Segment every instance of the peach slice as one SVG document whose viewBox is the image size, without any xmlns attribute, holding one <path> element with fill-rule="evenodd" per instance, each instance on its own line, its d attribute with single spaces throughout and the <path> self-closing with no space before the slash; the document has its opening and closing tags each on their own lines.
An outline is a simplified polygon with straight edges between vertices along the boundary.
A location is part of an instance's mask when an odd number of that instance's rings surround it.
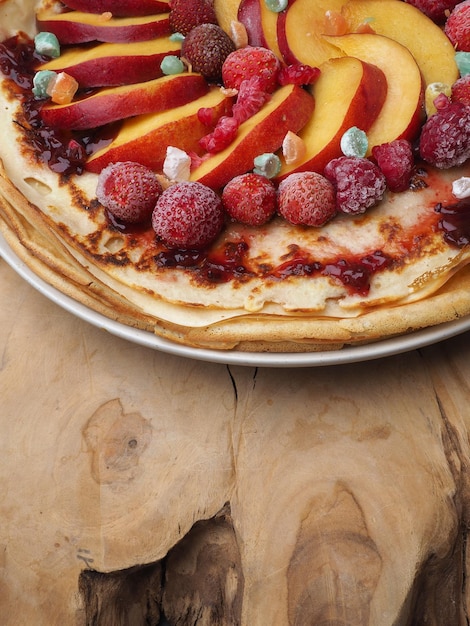
<svg viewBox="0 0 470 626">
<path fill-rule="evenodd" d="M 116 16 L 136 16 L 151 15 L 160 13 L 169 12 L 169 4 L 168 0 L 66 0 L 63 4 L 72 9 L 90 13 L 99 13 L 110 12 Z"/>
<path fill-rule="evenodd" d="M 160 37 L 150 41 L 129 43 L 125 47 L 121 44 L 105 43 L 88 48 L 75 48 L 66 50 L 57 58 L 41 66 L 41 70 L 63 71 L 72 76 L 77 80 L 81 88 L 100 87 L 108 87 L 142 82 L 163 76 L 160 66 L 164 57 L 168 55 L 180 56 L 181 45 L 179 42 L 173 42 L 167 37 Z"/>
<path fill-rule="evenodd" d="M 373 30 L 377 33 L 391 38 L 408 48 L 413 55 L 422 73 L 426 85 L 435 82 L 440 82 L 451 85 L 459 76 L 455 58 L 455 50 L 446 36 L 438 26 L 412 5 L 400 0 L 350 0 L 342 7 L 342 13 L 346 20 L 351 33 L 367 21 Z"/>
<path fill-rule="evenodd" d="M 293 0 L 289 0 L 286 10 L 278 14 L 277 21 L 277 37 L 279 49 L 286 64 L 304 63 L 314 66 L 318 65 L 337 55 L 333 47 L 321 37 L 325 30 L 326 12 L 330 10 L 339 12 L 345 0 Z"/>
<path fill-rule="evenodd" d="M 163 112 L 150 114 L 129 119 L 124 122 L 119 132 L 112 142 L 92 155 L 86 163 L 86 170 L 98 173 L 107 165 L 113 162 L 127 160 L 135 161 L 147 166 L 156 171 L 161 171 L 168 146 L 173 146 L 185 151 L 201 153 L 198 141 L 209 132 L 208 128 L 198 120 L 198 109 L 207 107 L 213 109 L 213 116 L 214 124 L 221 116 L 229 113 L 232 107 L 233 99 L 225 96 L 220 89 L 214 87 L 205 95 L 182 106 Z"/>
<path fill-rule="evenodd" d="M 408 49 L 399 43 L 387 37 L 377 34 L 361 33 L 324 38 L 332 45 L 336 46 L 344 55 L 356 57 L 381 69 L 385 75 L 387 82 L 387 95 L 382 109 L 368 132 L 369 146 L 369 155 L 373 146 L 389 142 L 395 139 L 402 138 L 413 140 L 419 131 L 424 112 L 424 93 L 423 82 L 420 70 L 413 56 Z"/>
<path fill-rule="evenodd" d="M 227 34 L 231 34 L 231 23 L 238 20 L 238 13 L 240 0 L 213 0 L 214 9 L 217 19 L 219 25 Z"/>
<path fill-rule="evenodd" d="M 40 115 L 44 122 L 50 126 L 59 128 L 80 130 L 94 128 L 129 117 L 166 110 L 183 105 L 204 95 L 208 91 L 209 87 L 202 75 L 194 73 L 184 73 L 159 78 L 154 80 L 141 83 L 105 89 L 79 100 L 63 105 L 54 105 L 46 104 L 41 110 Z"/>
<path fill-rule="evenodd" d="M 277 39 L 277 22 L 278 14 L 268 9 L 264 0 L 241 0 L 238 12 L 238 19 L 244 24 L 248 34 L 250 45 L 257 46 L 263 46 L 272 50 L 280 59 L 282 58 Z"/>
<path fill-rule="evenodd" d="M 301 162 L 283 166 L 278 178 L 281 179 L 293 172 L 310 170 L 322 173 L 326 164 L 332 159 L 341 155 L 340 140 L 345 131 L 354 126 L 367 132 L 382 108 L 387 95 L 387 83 L 384 73 L 377 67 L 353 57 L 340 57 L 326 62 L 320 66 L 321 73 L 311 92 L 315 100 L 315 109 L 310 119 L 299 133 L 304 142 L 306 152 Z"/>
<path fill-rule="evenodd" d="M 191 180 L 198 181 L 214 189 L 219 189 L 235 176 L 253 169 L 255 157 L 263 153 L 277 151 L 281 146 L 287 131 L 298 132 L 306 123 L 314 110 L 314 101 L 312 97 L 306 90 L 294 85 L 287 85 L 277 90 L 261 110 L 242 124 L 234 141 L 224 150 L 205 159 L 191 174 Z"/>
<path fill-rule="evenodd" d="M 243 23 L 247 31 L 249 45 L 258 46 L 269 48 L 264 34 L 261 21 L 261 4 L 260 0 L 241 0 L 238 11 L 238 20 Z"/>
<path fill-rule="evenodd" d="M 100 15 L 75 11 L 61 13 L 57 13 L 52 10 L 39 10 L 36 19 L 38 30 L 54 33 L 62 44 L 73 44 L 97 41 L 115 43 L 126 43 L 150 40 L 156 37 L 170 34 L 169 13 L 165 13 L 151 16 L 120 18 L 115 18 L 106 13 Z"/>
</svg>

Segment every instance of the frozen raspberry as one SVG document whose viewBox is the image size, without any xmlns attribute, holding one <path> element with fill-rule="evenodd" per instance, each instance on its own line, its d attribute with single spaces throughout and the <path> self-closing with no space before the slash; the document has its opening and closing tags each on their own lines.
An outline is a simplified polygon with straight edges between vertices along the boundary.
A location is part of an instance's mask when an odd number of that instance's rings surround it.
<svg viewBox="0 0 470 626">
<path fill-rule="evenodd" d="M 261 85 L 263 90 L 271 93 L 276 89 L 278 75 L 281 67 L 280 62 L 274 53 L 267 48 L 254 46 L 248 46 L 236 50 L 227 57 L 222 68 L 222 79 L 225 87 L 230 88 L 239 89 L 241 82 L 254 76 L 258 76 L 262 81 Z"/>
<path fill-rule="evenodd" d="M 178 32 L 185 36 L 195 27 L 205 23 L 217 24 L 217 18 L 213 6 L 209 0 L 171 0 L 170 5 L 169 23 L 173 32 Z"/>
<path fill-rule="evenodd" d="M 461 0 L 404 0 L 413 5 L 434 21 L 438 23 L 444 22 L 447 16 L 447 12 L 451 11 Z"/>
<path fill-rule="evenodd" d="M 200 73 L 210 82 L 220 82 L 222 73 L 222 67 L 225 60 L 229 54 L 235 50 L 235 45 L 228 35 L 217 24 L 204 23 L 192 29 L 183 41 L 182 45 L 181 54 L 191 65 L 193 70 Z"/>
<path fill-rule="evenodd" d="M 278 189 L 278 211 L 285 219 L 294 224 L 299 224 L 320 227 L 333 218 L 336 213 L 334 186 L 323 176 L 315 172 L 308 171 L 291 174 L 280 182 Z"/>
<path fill-rule="evenodd" d="M 260 88 L 261 82 L 259 78 L 254 76 L 241 82 L 236 103 L 232 106 L 232 116 L 222 116 L 217 122 L 214 129 L 207 135 L 202 138 L 199 143 L 204 150 L 211 153 L 219 152 L 226 148 L 235 138 L 238 132 L 238 129 L 241 124 L 260 110 L 261 108 L 271 96 Z M 210 119 L 203 109 L 198 112 L 198 118 L 203 124 Z"/>
<path fill-rule="evenodd" d="M 238 122 L 234 117 L 226 116 L 222 116 L 218 121 L 213 131 L 200 139 L 199 144 L 207 153 L 218 153 L 225 149 L 235 138 L 237 134 L 239 126 Z"/>
<path fill-rule="evenodd" d="M 457 80 L 452 86 L 451 93 L 451 97 L 452 101 L 461 103 L 465 105 L 470 106 L 470 74 L 466 74 Z"/>
<path fill-rule="evenodd" d="M 225 187 L 222 194 L 222 201 L 226 211 L 232 219 L 242 223 L 254 226 L 259 226 L 265 223 L 274 215 L 277 205 L 277 196 L 276 189 L 271 181 L 265 177 L 255 173 L 246 173 L 232 179 Z"/>
<path fill-rule="evenodd" d="M 399 139 L 388 143 L 373 147 L 372 154 L 385 177 L 389 189 L 394 192 L 402 192 L 408 188 L 412 177 L 414 166 L 413 150 L 410 142 L 404 139 Z"/>
<path fill-rule="evenodd" d="M 224 220 L 224 215 L 221 198 L 210 188 L 197 182 L 181 182 L 167 188 L 158 199 L 152 215 L 152 226 L 158 237 L 169 247 L 192 248 L 201 248 L 211 243 L 221 231 Z"/>
<path fill-rule="evenodd" d="M 309 85 L 315 83 L 321 72 L 319 68 L 303 64 L 293 64 L 281 68 L 278 77 L 278 82 L 281 86 L 289 84 L 301 85 Z"/>
<path fill-rule="evenodd" d="M 153 171 L 143 165 L 133 162 L 128 161 L 112 163 L 102 170 L 98 177 L 96 192 L 97 200 L 116 218 L 124 222 L 135 223 L 144 221 L 150 217 L 157 200 L 162 192 L 162 188 Z"/>
<path fill-rule="evenodd" d="M 457 102 L 452 102 L 442 93 L 435 101 L 436 113 L 430 116 L 422 128 L 419 145 L 420 156 L 430 164 L 443 169 L 460 165 L 470 158 L 470 106 Z"/>
<path fill-rule="evenodd" d="M 470 52 L 470 0 L 466 0 L 457 4 L 446 21 L 444 30 L 449 39 L 457 50 L 466 52 Z"/>
<path fill-rule="evenodd" d="M 386 190 L 386 179 L 379 167 L 364 157 L 339 157 L 329 162 L 324 171 L 326 177 L 336 186 L 336 204 L 338 211 L 349 214 L 362 214 L 381 200 Z"/>
<path fill-rule="evenodd" d="M 258 112 L 271 96 L 263 89 L 263 82 L 260 77 L 254 76 L 242 81 L 239 87 L 237 100 L 233 107 L 232 112 L 233 117 L 241 124 Z"/>
</svg>

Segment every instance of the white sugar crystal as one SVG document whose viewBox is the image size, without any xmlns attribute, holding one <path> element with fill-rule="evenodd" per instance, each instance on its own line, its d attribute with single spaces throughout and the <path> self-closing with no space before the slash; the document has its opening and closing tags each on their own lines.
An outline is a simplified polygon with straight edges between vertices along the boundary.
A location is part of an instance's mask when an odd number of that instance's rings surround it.
<svg viewBox="0 0 470 626">
<path fill-rule="evenodd" d="M 463 177 L 458 179 L 453 182 L 452 189 L 453 195 L 458 199 L 462 199 L 470 197 L 470 177 Z"/>
<path fill-rule="evenodd" d="M 167 178 L 173 181 L 180 182 L 189 180 L 190 174 L 191 157 L 181 149 L 171 146 L 167 148 L 166 156 L 163 167 L 163 172 Z"/>
</svg>

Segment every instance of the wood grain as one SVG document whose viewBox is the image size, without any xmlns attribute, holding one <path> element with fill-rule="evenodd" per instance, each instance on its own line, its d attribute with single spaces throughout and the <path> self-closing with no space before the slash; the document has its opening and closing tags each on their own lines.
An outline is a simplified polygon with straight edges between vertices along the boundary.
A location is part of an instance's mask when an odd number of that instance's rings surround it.
<svg viewBox="0 0 470 626">
<path fill-rule="evenodd" d="M 0 536 L 0 607 L 4 626 L 33 623 L 39 626 L 157 624 L 163 608 L 171 624 L 373 626 L 464 626 L 468 617 L 466 536 L 469 519 L 470 334 L 432 347 L 368 363 L 320 368 L 275 369 L 226 366 L 179 358 L 131 344 L 74 318 L 28 286 L 0 260 L 0 482 L 2 494 Z"/>
</svg>

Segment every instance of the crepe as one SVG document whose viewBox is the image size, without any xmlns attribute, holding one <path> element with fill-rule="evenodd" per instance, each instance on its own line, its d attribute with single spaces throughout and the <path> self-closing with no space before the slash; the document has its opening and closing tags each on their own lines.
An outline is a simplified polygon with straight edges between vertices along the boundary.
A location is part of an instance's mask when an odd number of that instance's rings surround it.
<svg viewBox="0 0 470 626">
<path fill-rule="evenodd" d="M 453 245 L 445 238 L 436 206 L 457 204 L 452 192 L 452 181 L 470 174 L 470 165 L 442 172 L 427 166 L 416 177 L 414 188 L 399 194 L 387 192 L 382 202 L 364 215 L 338 217 L 320 229 L 295 226 L 278 217 L 262 227 L 252 228 L 229 221 L 219 239 L 190 264 L 175 263 L 175 254 L 158 241 L 151 228 L 121 231 L 112 224 L 96 198 L 96 174 L 62 176 L 51 171 L 40 159 L 28 142 L 27 125 L 16 91 L 5 77 L 0 81 L 0 131 L 2 139 L 0 146 L 0 229 L 11 247 L 38 275 L 84 305 L 124 324 L 143 329 L 184 345 L 224 350 L 293 351 L 337 350 L 347 345 L 371 342 L 449 321 L 470 313 L 470 297 L 468 287 L 470 247 Z M 31 32 L 33 3 L 8 1 L 3 6 L 3 31 L 9 34 L 18 28 Z M 21 15 L 15 14 L 14 7 L 21 7 Z"/>
</svg>

